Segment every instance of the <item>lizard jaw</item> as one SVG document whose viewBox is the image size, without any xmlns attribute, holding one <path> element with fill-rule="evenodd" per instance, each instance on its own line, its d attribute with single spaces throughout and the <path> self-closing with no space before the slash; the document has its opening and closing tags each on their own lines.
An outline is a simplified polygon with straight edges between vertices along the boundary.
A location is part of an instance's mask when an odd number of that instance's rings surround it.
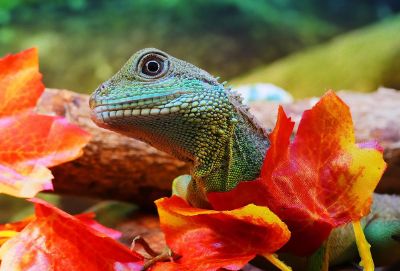
<svg viewBox="0 0 400 271">
<path fill-rule="evenodd" d="M 149 116 L 152 115 L 167 115 L 180 111 L 179 107 L 172 107 L 170 108 L 153 108 L 131 109 L 123 109 L 119 110 L 107 109 L 103 109 L 93 110 L 91 114 L 92 119 L 97 123 L 108 123 L 111 121 L 129 117 Z"/>
<path fill-rule="evenodd" d="M 137 98 L 128 98 L 121 100 L 101 99 L 103 100 L 97 99 L 95 95 L 91 96 L 89 103 L 91 110 L 91 119 L 97 124 L 103 126 L 108 123 L 122 118 L 155 115 L 166 115 L 180 111 L 181 102 L 173 102 L 184 94 L 188 94 L 188 92 L 183 92 L 179 91 L 162 95 L 150 95 L 144 98 L 143 97 Z"/>
</svg>

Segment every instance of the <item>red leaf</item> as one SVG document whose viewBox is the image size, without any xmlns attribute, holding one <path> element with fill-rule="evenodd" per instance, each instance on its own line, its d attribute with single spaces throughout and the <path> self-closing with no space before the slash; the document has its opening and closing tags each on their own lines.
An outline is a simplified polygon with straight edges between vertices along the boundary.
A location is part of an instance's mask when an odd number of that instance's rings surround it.
<svg viewBox="0 0 400 271">
<path fill-rule="evenodd" d="M 300 255 L 306 255 L 311 253 L 321 245 L 333 228 L 353 221 L 357 221 L 369 212 L 372 194 L 384 171 L 386 165 L 382 157 L 381 149 L 375 144 L 356 145 L 351 115 L 347 106 L 332 92 L 328 92 L 312 109 L 304 112 L 295 140 L 289 145 L 289 138 L 294 125 L 280 107 L 277 124 L 271 136 L 271 146 L 266 155 L 260 179 L 252 182 L 242 182 L 232 191 L 225 193 L 209 193 L 209 199 L 215 209 L 230 209 L 250 203 L 267 206 L 287 224 L 292 233 L 292 237 L 285 249 Z"/>
<path fill-rule="evenodd" d="M 238 270 L 257 254 L 271 254 L 284 245 L 290 237 L 290 233 L 284 223 L 274 214 L 265 207 L 250 205 L 232 211 L 222 211 L 206 210 L 192 207 L 182 199 L 176 196 L 169 198 L 164 198 L 156 201 L 162 229 L 165 234 L 167 243 L 173 252 L 182 256 L 176 263 L 159 263 L 151 270 L 191 270 L 196 271 L 205 270 L 210 271 L 225 268 L 231 270 Z"/>
<path fill-rule="evenodd" d="M 78 127 L 68 123 L 64 118 L 34 114 L 33 109 L 44 88 L 38 68 L 38 58 L 36 49 L 30 49 L 16 55 L 8 56 L 0 60 L 0 188 L 0 192 L 20 197 L 32 197 L 39 191 L 52 189 L 51 172 L 46 168 L 75 159 L 82 153 L 81 148 L 89 141 L 90 135 Z"/>
<path fill-rule="evenodd" d="M 65 162 L 72 160 L 81 155 L 83 146 L 89 141 L 89 135 L 77 126 L 70 124 L 63 118 L 49 116 L 29 114 L 21 114 L 11 117 L 5 118 L 0 118 L 0 192 L 7 193 L 15 196 L 24 197 L 32 197 L 38 192 L 44 190 L 52 189 L 51 181 L 52 177 L 50 171 L 46 168 Z"/>
<path fill-rule="evenodd" d="M 73 270 L 101 271 L 116 270 L 127 270 L 132 271 L 141 269 L 143 265 L 143 260 L 142 256 L 130 250 L 104 234 L 88 226 L 85 222 L 62 211 L 41 200 L 33 199 L 35 203 L 35 219 L 31 222 L 16 236 L 7 241 L 0 249 L 0 256 L 2 260 L 0 270 L 52 270 L 56 271 Z"/>
<path fill-rule="evenodd" d="M 72 160 L 81 154 L 81 149 L 88 141 L 89 135 L 77 126 L 68 123 L 66 119 L 52 116 L 29 114 L 22 114 L 17 116 L 6 118 L 0 118 L 0 160 L 2 164 L 10 165 L 17 169 L 21 167 L 32 167 L 38 165 L 49 167 L 54 166 L 67 161 Z"/>
<path fill-rule="evenodd" d="M 81 213 L 83 214 L 74 215 L 74 217 L 78 219 L 83 223 L 92 228 L 114 239 L 118 239 L 120 238 L 122 234 L 118 231 L 104 226 L 99 223 L 94 219 L 95 217 L 95 213 Z M 15 222 L 3 224 L 0 224 L 0 232 L 9 230 L 19 232 L 23 230 L 27 225 L 35 219 L 34 215 L 28 217 L 23 220 Z"/>
<path fill-rule="evenodd" d="M 79 214 L 74 216 L 74 217 L 79 219 L 80 221 L 101 233 L 105 234 L 105 235 L 114 239 L 118 239 L 121 237 L 122 233 L 118 231 L 104 226 L 99 223 L 94 219 L 95 217 L 95 213 L 82 213 L 84 214 Z"/>
<path fill-rule="evenodd" d="M 35 106 L 44 89 L 44 86 L 41 81 L 42 76 L 39 72 L 38 67 L 38 56 L 37 49 L 33 48 L 14 55 L 9 55 L 1 59 L 0 60 L 0 117 L 14 115 L 22 111 L 33 109 Z"/>
</svg>

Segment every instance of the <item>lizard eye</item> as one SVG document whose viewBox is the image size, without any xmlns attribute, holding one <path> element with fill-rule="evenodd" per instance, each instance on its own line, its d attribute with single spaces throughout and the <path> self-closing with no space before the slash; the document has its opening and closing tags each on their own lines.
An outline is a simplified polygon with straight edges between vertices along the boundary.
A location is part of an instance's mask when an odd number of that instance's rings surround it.
<svg viewBox="0 0 400 271">
<path fill-rule="evenodd" d="M 146 77 L 147 78 L 157 78 L 163 75 L 166 71 L 167 66 L 165 62 L 166 62 L 165 58 L 160 55 L 161 56 L 154 54 L 150 54 L 142 58 L 139 65 L 142 76 Z"/>
<path fill-rule="evenodd" d="M 155 60 L 151 60 L 147 62 L 146 62 L 144 67 L 143 68 L 143 73 L 150 75 L 157 74 L 162 68 L 162 64 Z"/>
</svg>

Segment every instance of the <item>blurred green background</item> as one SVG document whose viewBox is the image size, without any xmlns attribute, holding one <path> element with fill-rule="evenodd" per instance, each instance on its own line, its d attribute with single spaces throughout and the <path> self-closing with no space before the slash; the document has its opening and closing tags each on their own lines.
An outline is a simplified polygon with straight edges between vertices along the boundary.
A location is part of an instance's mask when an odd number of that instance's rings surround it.
<svg viewBox="0 0 400 271">
<path fill-rule="evenodd" d="M 400 11 L 400 0 L 302 0 L 272 0 L 268 1 L 254 0 L 138 0 L 134 1 L 112 0 L 55 0 L 51 1 L 29 0 L 0 0 L 0 56 L 36 45 L 40 49 L 41 66 L 46 86 L 89 93 L 117 70 L 135 51 L 144 47 L 155 47 L 165 50 L 171 54 L 189 61 L 234 84 L 262 82 L 272 82 L 286 89 L 298 97 L 322 94 L 328 88 L 370 91 L 381 85 L 400 89 L 400 16 L 395 15 Z"/>
</svg>

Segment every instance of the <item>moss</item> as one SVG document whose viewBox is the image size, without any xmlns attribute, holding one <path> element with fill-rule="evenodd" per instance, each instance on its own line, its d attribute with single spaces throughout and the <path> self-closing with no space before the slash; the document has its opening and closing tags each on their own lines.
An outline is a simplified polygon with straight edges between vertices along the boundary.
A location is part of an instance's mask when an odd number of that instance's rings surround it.
<svg viewBox="0 0 400 271">
<path fill-rule="evenodd" d="M 263 67 L 259 68 L 232 81 L 233 85 L 258 82 L 271 82 L 289 91 L 296 97 L 304 97 L 316 95 L 320 95 L 328 89 L 348 89 L 366 92 L 374 90 L 381 85 L 400 89 L 400 15 L 382 22 L 338 37 L 324 44 L 290 56 Z"/>
</svg>

